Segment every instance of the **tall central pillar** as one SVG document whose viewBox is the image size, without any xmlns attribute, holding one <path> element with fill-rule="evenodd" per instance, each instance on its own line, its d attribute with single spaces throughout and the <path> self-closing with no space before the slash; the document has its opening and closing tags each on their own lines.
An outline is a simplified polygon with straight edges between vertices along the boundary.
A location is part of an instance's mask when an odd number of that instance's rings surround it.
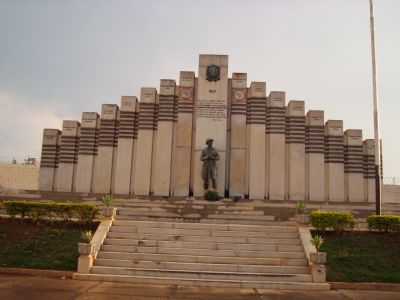
<svg viewBox="0 0 400 300">
<path fill-rule="evenodd" d="M 220 195 L 224 195 L 225 190 L 226 162 L 227 128 L 227 111 L 228 89 L 228 55 L 200 55 L 199 61 L 198 84 L 197 103 L 196 101 L 195 125 L 196 131 L 195 135 L 194 160 L 194 180 L 193 191 L 195 196 L 201 196 L 204 194 L 203 183 L 201 176 L 202 163 L 200 160 L 201 152 L 205 145 L 206 139 L 210 138 L 214 140 L 214 148 L 218 151 L 220 159 L 217 163 L 217 190 Z"/>
</svg>

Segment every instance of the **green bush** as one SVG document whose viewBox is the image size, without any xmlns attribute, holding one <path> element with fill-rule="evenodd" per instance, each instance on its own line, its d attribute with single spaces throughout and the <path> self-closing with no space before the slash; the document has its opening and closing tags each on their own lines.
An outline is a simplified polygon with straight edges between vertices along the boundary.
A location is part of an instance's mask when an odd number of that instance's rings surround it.
<svg viewBox="0 0 400 300">
<path fill-rule="evenodd" d="M 320 211 L 315 211 L 310 214 L 311 219 L 311 223 L 313 227 L 314 227 L 319 231 L 324 231 L 330 229 L 336 231 L 342 231 L 346 229 L 352 229 L 355 223 L 353 215 L 350 213 L 334 212 L 324 211 L 326 212 Z"/>
<path fill-rule="evenodd" d="M 65 221 L 69 221 L 74 218 L 78 219 L 81 222 L 92 222 L 96 217 L 99 211 L 97 207 L 93 205 L 83 204 L 55 203 L 53 202 L 11 201 L 5 201 L 4 206 L 8 215 L 13 218 L 18 216 L 22 218 L 29 218 L 36 222 L 42 219 L 52 219 L 57 218 Z"/>
<path fill-rule="evenodd" d="M 367 218 L 368 228 L 371 230 L 375 230 L 383 232 L 395 231 L 399 232 L 400 230 L 400 216 L 388 215 L 372 215 Z"/>
<path fill-rule="evenodd" d="M 218 196 L 218 192 L 214 191 L 207 191 L 204 196 L 206 200 L 211 201 L 216 201 L 220 199 L 219 194 Z"/>
</svg>

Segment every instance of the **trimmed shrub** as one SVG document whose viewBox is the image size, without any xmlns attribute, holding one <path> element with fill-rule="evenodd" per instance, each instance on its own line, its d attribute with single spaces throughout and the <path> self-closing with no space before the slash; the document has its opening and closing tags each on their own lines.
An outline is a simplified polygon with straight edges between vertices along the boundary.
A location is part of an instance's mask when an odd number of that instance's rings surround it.
<svg viewBox="0 0 400 300">
<path fill-rule="evenodd" d="M 22 218 L 28 218 L 37 221 L 43 219 L 52 219 L 57 218 L 65 221 L 69 221 L 74 218 L 78 219 L 81 222 L 89 223 L 95 219 L 99 211 L 97 207 L 93 205 L 83 204 L 75 204 L 63 203 L 47 202 L 5 201 L 4 206 L 8 215 L 13 218 L 18 216 Z"/>
<path fill-rule="evenodd" d="M 355 223 L 353 215 L 350 213 L 334 212 L 324 211 L 326 212 L 320 211 L 315 211 L 310 214 L 311 219 L 311 223 L 313 227 L 314 227 L 319 231 L 324 231 L 330 229 L 336 231 L 342 231 L 348 229 L 352 229 Z"/>
<path fill-rule="evenodd" d="M 219 194 L 218 196 L 218 192 L 214 191 L 207 191 L 204 196 L 206 200 L 211 201 L 216 201 L 220 199 Z"/>
<path fill-rule="evenodd" d="M 393 231 L 399 232 L 400 230 L 400 216 L 390 215 L 372 215 L 367 218 L 367 221 L 369 230 L 374 230 L 382 232 L 386 232 Z"/>
</svg>

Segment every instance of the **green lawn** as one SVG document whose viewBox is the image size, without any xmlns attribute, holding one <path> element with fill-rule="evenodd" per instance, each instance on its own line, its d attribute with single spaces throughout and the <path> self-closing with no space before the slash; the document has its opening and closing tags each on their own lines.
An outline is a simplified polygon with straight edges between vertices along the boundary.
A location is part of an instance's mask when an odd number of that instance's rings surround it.
<svg viewBox="0 0 400 300">
<path fill-rule="evenodd" d="M 320 250 L 328 253 L 327 274 L 328 281 L 361 282 L 395 282 L 400 283 L 400 233 L 351 232 L 346 232 L 342 234 L 336 234 L 332 232 L 323 234 L 325 242 Z"/>
<path fill-rule="evenodd" d="M 67 224 L 60 222 L 48 224 L 33 224 L 28 221 L 5 219 L 0 219 L 0 267 L 19 267 L 43 269 L 66 270 L 76 270 L 78 254 L 77 243 L 79 242 L 81 231 L 89 229 L 95 230 L 96 225 L 83 225 L 71 223 Z"/>
</svg>

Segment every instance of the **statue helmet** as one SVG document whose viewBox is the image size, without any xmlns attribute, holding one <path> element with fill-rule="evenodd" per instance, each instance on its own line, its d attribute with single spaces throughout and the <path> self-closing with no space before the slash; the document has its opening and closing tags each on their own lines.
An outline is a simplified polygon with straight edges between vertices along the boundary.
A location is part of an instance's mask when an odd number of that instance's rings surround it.
<svg viewBox="0 0 400 300">
<path fill-rule="evenodd" d="M 211 138 L 207 138 L 206 140 L 206 144 L 210 143 L 208 142 L 212 142 L 215 141 Z"/>
</svg>

